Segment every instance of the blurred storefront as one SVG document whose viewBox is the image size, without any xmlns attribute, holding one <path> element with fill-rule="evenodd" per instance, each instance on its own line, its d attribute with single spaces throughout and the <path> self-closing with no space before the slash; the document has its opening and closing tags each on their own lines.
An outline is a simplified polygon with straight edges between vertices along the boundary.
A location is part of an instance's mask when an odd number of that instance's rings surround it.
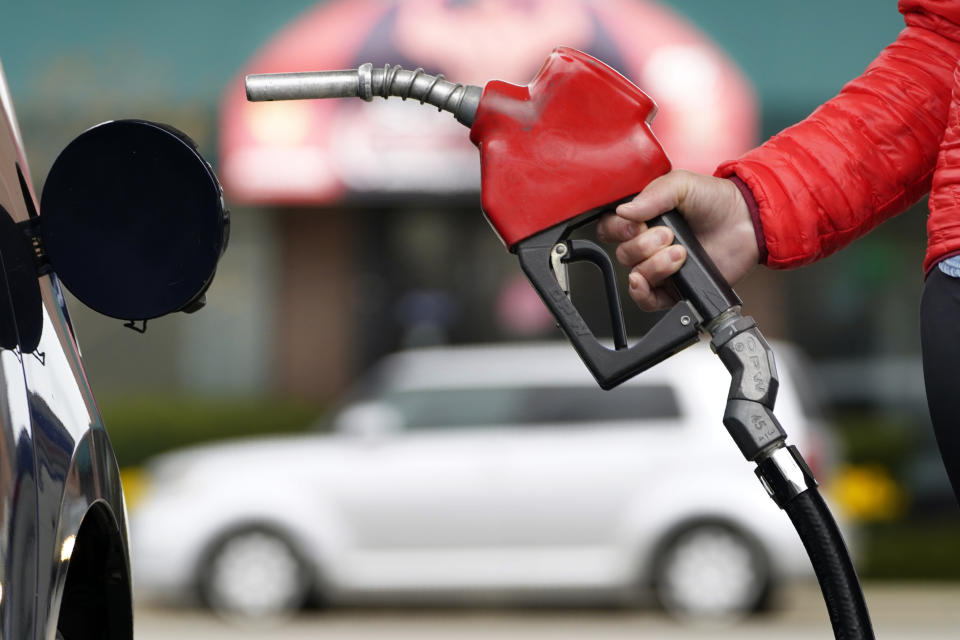
<svg viewBox="0 0 960 640">
<path fill-rule="evenodd" d="M 341 390 L 360 368 L 387 351 L 414 344 L 495 339 L 556 337 L 556 330 L 510 257 L 489 230 L 479 210 L 479 160 L 464 128 L 449 116 L 431 109 L 379 99 L 272 103 L 248 103 L 240 76 L 228 89 L 221 111 L 219 164 L 227 195 L 232 202 L 270 217 L 277 236 L 278 297 L 273 308 L 277 381 L 291 395 L 327 397 Z M 653 96 L 661 109 L 652 125 L 675 165 L 708 172 L 722 159 L 735 156 L 755 143 L 759 124 L 753 91 L 743 74 L 703 33 L 663 5 L 646 1 L 541 0 L 522 2 L 411 0 L 399 2 L 340 0 L 321 4 L 281 31 L 244 66 L 243 73 L 355 68 L 365 62 L 421 67 L 456 81 L 481 85 L 494 78 L 526 85 L 552 49 L 560 44 L 581 49 L 610 64 Z M 598 285 L 585 279 L 587 307 Z M 599 319 L 595 331 L 606 331 Z"/>
</svg>

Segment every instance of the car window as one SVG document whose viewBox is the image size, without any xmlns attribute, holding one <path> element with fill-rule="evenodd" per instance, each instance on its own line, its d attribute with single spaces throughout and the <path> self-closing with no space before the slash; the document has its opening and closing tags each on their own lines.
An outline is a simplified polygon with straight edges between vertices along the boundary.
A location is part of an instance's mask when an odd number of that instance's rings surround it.
<svg viewBox="0 0 960 640">
<path fill-rule="evenodd" d="M 490 426 L 587 423 L 606 421 L 635 421 L 673 419 L 680 417 L 679 405 L 673 389 L 666 385 L 631 386 L 607 391 L 587 386 L 559 387 L 496 387 L 414 390 L 390 392 L 382 399 L 392 405 L 401 413 L 405 427 L 412 430 L 425 429 L 441 429 L 485 425 Z"/>
</svg>

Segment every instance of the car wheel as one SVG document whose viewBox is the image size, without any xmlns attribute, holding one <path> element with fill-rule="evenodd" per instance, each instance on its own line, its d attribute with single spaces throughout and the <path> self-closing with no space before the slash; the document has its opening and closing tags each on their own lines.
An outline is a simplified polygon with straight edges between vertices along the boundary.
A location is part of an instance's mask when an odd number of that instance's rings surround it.
<svg viewBox="0 0 960 640">
<path fill-rule="evenodd" d="M 721 621 L 740 617 L 760 608 L 768 596 L 771 584 L 769 566 L 763 554 L 754 542 L 741 533 L 726 525 L 712 523 L 697 525 L 684 530 L 672 538 L 663 548 L 657 560 L 654 575 L 654 588 L 659 602 L 670 613 L 679 617 Z"/>
<path fill-rule="evenodd" d="M 264 528 L 252 528 L 231 533 L 220 540 L 208 556 L 201 575 L 201 590 L 205 601 L 216 611 L 223 614 L 255 618 L 283 617 L 301 609 L 310 591 L 309 571 L 306 564 L 290 543 L 281 535 Z"/>
</svg>

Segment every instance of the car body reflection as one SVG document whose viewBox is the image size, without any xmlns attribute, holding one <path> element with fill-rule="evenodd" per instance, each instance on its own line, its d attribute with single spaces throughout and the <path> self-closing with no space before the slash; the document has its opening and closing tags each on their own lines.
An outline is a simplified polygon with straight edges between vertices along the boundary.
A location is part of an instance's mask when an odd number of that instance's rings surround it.
<svg viewBox="0 0 960 640">
<path fill-rule="evenodd" d="M 0 579 L 3 594 L 0 622 L 4 638 L 100 637 L 131 638 L 132 616 L 125 512 L 117 465 L 87 381 L 60 285 L 54 274 L 39 276 L 31 260 L 27 238 L 18 227 L 38 214 L 22 142 L 6 83 L 0 70 L 0 211 L 5 239 L 1 245 L 4 281 L 0 284 L 0 326 L 4 327 L 0 366 Z M 21 237 L 23 246 L 10 237 Z"/>
</svg>

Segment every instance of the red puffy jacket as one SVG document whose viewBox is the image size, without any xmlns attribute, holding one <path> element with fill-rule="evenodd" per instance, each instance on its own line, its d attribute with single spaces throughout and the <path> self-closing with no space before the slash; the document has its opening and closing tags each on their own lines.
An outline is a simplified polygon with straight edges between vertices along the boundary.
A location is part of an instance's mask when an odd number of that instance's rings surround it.
<svg viewBox="0 0 960 640">
<path fill-rule="evenodd" d="M 899 7 L 907 26 L 865 71 L 801 123 L 789 128 L 737 160 L 722 164 L 715 174 L 722 177 L 738 176 L 749 188 L 756 200 L 755 221 L 762 262 L 777 269 L 807 264 L 836 251 L 890 217 L 905 210 L 931 188 L 928 245 L 924 268 L 927 273 L 940 259 L 960 253 L 960 25 L 960 0 L 900 0 Z"/>
</svg>

